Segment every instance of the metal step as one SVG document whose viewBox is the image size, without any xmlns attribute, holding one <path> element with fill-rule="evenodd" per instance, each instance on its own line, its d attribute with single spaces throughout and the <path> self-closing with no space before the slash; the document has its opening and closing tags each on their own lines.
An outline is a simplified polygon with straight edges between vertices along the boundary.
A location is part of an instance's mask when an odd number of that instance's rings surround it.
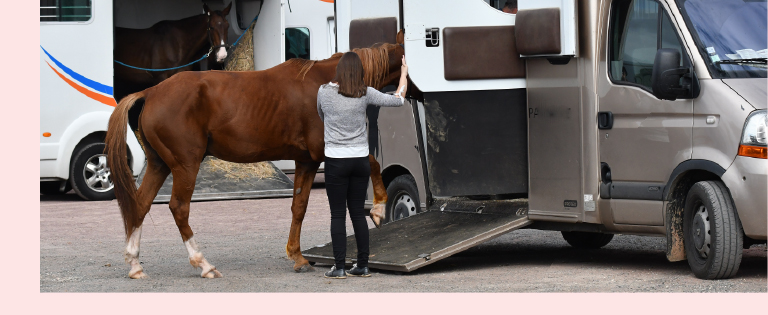
<svg viewBox="0 0 768 315">
<path fill-rule="evenodd" d="M 408 272 L 430 264 L 516 229 L 526 226 L 532 222 L 527 219 L 527 200 L 519 199 L 506 201 L 465 201 L 447 202 L 438 209 L 425 212 L 384 225 L 379 229 L 370 230 L 370 245 L 369 268 Z M 332 244 L 328 243 L 303 251 L 304 258 L 312 262 L 334 264 Z M 356 262 L 357 251 L 354 234 L 347 237 L 347 265 Z"/>
</svg>

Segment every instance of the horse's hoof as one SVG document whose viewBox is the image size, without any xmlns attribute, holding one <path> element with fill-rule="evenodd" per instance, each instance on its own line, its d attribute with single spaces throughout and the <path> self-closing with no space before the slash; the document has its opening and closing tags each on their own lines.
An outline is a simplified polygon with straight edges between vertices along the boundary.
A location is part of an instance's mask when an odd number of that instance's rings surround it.
<svg viewBox="0 0 768 315">
<path fill-rule="evenodd" d="M 298 273 L 300 273 L 314 271 L 314 268 L 309 264 L 303 264 L 305 265 L 298 266 L 294 266 L 294 271 Z"/>
<path fill-rule="evenodd" d="M 130 278 L 135 279 L 144 279 L 148 278 L 148 275 L 142 271 L 140 269 L 140 271 L 130 274 L 129 275 Z"/>
<path fill-rule="evenodd" d="M 222 278 L 223 276 L 220 272 L 214 269 L 202 275 L 203 278 L 213 279 L 214 278 Z"/>
<path fill-rule="evenodd" d="M 381 228 L 381 222 L 382 222 L 384 218 L 385 210 L 386 203 L 381 203 L 373 205 L 375 206 L 370 210 L 370 217 L 376 228 Z"/>
</svg>

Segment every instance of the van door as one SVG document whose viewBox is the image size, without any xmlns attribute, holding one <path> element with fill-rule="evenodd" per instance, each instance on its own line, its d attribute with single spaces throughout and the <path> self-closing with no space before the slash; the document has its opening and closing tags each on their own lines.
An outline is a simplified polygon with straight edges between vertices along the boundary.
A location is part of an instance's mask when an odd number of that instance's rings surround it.
<svg viewBox="0 0 768 315">
<path fill-rule="evenodd" d="M 286 0 L 281 0 L 277 1 L 265 1 L 262 7 L 253 32 L 254 54 L 254 66 L 255 70 L 264 70 L 275 66 L 285 61 L 285 11 Z"/>
<path fill-rule="evenodd" d="M 423 110 L 425 121 L 423 132 L 426 136 L 426 150 L 429 190 L 434 197 L 471 196 L 494 196 L 501 199 L 528 194 L 528 157 L 526 89 L 526 66 L 517 49 L 515 24 L 517 15 L 502 12 L 498 6 L 494 7 L 500 1 L 466 0 L 404 0 L 405 48 L 410 78 L 424 94 Z M 540 7 L 552 7 L 557 9 L 560 20 L 575 20 L 574 1 L 522 1 L 518 2 L 521 9 L 532 9 Z M 558 29 L 563 37 L 571 37 L 568 45 L 559 44 L 561 54 L 575 54 L 575 32 L 572 22 L 563 22 Z"/>
<path fill-rule="evenodd" d="M 599 127 L 600 157 L 604 169 L 601 187 L 601 198 L 610 200 L 614 224 L 664 226 L 662 193 L 673 169 L 680 163 L 692 157 L 693 100 L 681 99 L 674 101 L 659 100 L 651 94 L 651 75 L 656 51 L 660 48 L 674 48 L 681 52 L 681 66 L 690 66 L 690 57 L 681 44 L 676 21 L 671 20 L 664 4 L 654 0 L 618 0 L 613 2 L 610 11 L 608 36 L 604 36 L 607 45 L 605 62 L 600 66 L 598 102 L 599 120 L 613 123 Z M 610 175 L 605 175 L 608 168 Z"/>
</svg>

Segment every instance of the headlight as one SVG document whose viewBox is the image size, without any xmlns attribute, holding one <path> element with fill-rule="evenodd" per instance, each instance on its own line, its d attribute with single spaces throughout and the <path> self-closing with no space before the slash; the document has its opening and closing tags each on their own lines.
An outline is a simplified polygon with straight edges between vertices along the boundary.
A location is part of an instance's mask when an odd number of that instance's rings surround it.
<svg viewBox="0 0 768 315">
<path fill-rule="evenodd" d="M 766 110 L 759 110 L 752 113 L 747 119 L 743 132 L 738 154 L 743 156 L 766 159 L 768 154 L 766 135 L 766 131 L 768 124 L 768 114 Z"/>
</svg>

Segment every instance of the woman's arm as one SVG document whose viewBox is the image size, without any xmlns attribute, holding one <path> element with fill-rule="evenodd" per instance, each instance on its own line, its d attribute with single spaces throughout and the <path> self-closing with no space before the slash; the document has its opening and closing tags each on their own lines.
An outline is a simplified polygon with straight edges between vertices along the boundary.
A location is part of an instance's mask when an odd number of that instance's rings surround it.
<svg viewBox="0 0 768 315">
<path fill-rule="evenodd" d="M 407 89 L 407 81 L 408 67 L 405 60 L 404 55 L 402 58 L 401 73 L 401 77 L 400 77 L 398 89 L 396 90 L 395 94 L 403 98 L 405 97 Z"/>
<path fill-rule="evenodd" d="M 324 121 L 324 114 L 322 110 L 321 101 L 321 97 L 322 85 L 317 96 L 317 110 L 319 115 L 321 119 L 321 121 Z"/>
<path fill-rule="evenodd" d="M 404 96 L 407 89 L 407 79 L 408 67 L 403 56 L 401 68 L 401 76 L 399 81 L 399 85 L 394 95 L 390 95 L 382 93 L 375 89 L 370 87 L 369 86 L 366 93 L 367 103 L 370 105 L 389 107 L 401 106 L 404 102 Z"/>
<path fill-rule="evenodd" d="M 396 95 L 391 95 L 383 93 L 371 87 L 367 87 L 366 96 L 365 95 L 367 105 L 370 105 L 386 107 L 395 107 L 400 106 L 404 104 L 404 98 L 400 97 Z"/>
</svg>

